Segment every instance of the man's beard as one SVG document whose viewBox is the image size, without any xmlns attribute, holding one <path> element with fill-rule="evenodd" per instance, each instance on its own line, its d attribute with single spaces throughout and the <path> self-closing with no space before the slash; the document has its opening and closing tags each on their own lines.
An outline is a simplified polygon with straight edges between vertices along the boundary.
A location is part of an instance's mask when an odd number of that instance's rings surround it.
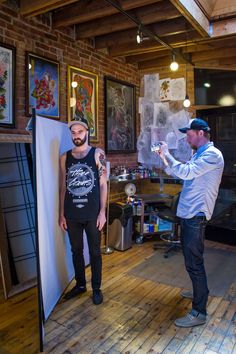
<svg viewBox="0 0 236 354">
<path fill-rule="evenodd" d="M 73 139 L 72 140 L 75 146 L 79 147 L 80 146 L 84 145 L 87 140 L 87 136 L 85 135 L 86 136 L 82 139 L 77 138 Z"/>
</svg>

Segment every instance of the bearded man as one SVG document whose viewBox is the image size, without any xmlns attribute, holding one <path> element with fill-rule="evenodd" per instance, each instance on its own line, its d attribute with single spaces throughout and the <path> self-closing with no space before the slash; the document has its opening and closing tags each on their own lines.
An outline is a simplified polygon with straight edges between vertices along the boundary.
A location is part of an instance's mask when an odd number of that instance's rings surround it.
<svg viewBox="0 0 236 354">
<path fill-rule="evenodd" d="M 70 291 L 66 293 L 64 298 L 68 300 L 76 296 L 79 296 L 87 291 L 86 285 L 84 255 L 83 233 L 86 232 L 89 250 L 91 270 L 91 282 L 93 293 L 92 297 L 94 305 L 100 305 L 103 301 L 103 297 L 101 289 L 102 267 L 102 261 L 100 249 L 101 243 L 101 231 L 106 221 L 105 213 L 107 196 L 107 180 L 106 161 L 104 152 L 100 148 L 96 148 L 89 145 L 89 127 L 86 118 L 79 118 L 73 120 L 68 123 L 74 145 L 73 149 L 66 152 L 60 156 L 60 199 L 59 224 L 62 230 L 68 232 L 71 247 L 73 264 L 74 268 L 76 285 Z"/>
</svg>

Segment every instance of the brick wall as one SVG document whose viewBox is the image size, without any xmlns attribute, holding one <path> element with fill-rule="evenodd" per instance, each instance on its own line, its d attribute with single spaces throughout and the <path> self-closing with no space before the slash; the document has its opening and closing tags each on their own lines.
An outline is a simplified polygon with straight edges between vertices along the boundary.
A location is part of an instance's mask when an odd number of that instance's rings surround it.
<svg viewBox="0 0 236 354">
<path fill-rule="evenodd" d="M 26 125 L 29 119 L 25 114 L 25 101 L 26 69 L 25 63 L 26 51 L 60 62 L 60 120 L 67 121 L 67 66 L 70 65 L 92 72 L 98 75 L 98 131 L 99 141 L 96 145 L 104 148 L 104 75 L 108 75 L 128 82 L 136 86 L 136 101 L 138 104 L 139 90 L 139 74 L 135 65 L 126 64 L 124 60 L 112 58 L 102 51 L 98 51 L 94 50 L 92 44 L 87 41 L 74 41 L 74 35 L 73 28 L 64 30 L 53 30 L 51 26 L 50 16 L 44 15 L 29 19 L 25 18 L 20 15 L 16 5 L 17 2 L 9 1 L 0 6 L 0 42 L 16 47 L 16 129 L 12 129 L 0 128 L 0 134 L 7 133 L 27 134 L 25 130 Z M 106 158 L 111 162 L 111 166 L 120 165 L 133 166 L 137 165 L 137 153 L 127 154 L 112 154 Z M 138 130 L 139 120 L 137 115 L 136 121 Z"/>
</svg>

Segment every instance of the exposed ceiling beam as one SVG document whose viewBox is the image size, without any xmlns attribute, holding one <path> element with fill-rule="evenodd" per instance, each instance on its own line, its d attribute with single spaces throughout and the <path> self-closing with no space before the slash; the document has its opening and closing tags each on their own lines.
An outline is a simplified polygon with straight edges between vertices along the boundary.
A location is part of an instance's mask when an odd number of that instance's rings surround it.
<svg viewBox="0 0 236 354">
<path fill-rule="evenodd" d="M 122 14 L 118 14 L 108 17 L 102 18 L 95 21 L 92 21 L 76 26 L 77 39 L 82 39 L 99 36 L 105 34 L 128 29 L 138 27 L 138 24 L 136 24 L 130 19 L 126 17 Z M 166 14 L 168 13 L 168 19 L 171 19 L 181 17 L 178 11 L 170 4 L 163 1 L 154 5 L 147 6 L 128 12 L 129 15 L 137 19 L 137 23 L 141 21 L 143 25 L 146 25 L 152 23 L 166 20 L 167 16 Z"/>
<path fill-rule="evenodd" d="M 221 59 L 219 60 L 219 64 L 222 66 L 230 66 L 231 69 L 233 65 L 235 68 L 236 66 L 236 55 L 231 57 Z"/>
<path fill-rule="evenodd" d="M 161 58 L 153 59 L 142 62 L 141 61 L 138 65 L 138 69 L 141 70 L 153 68 L 153 69 L 156 68 L 164 66 L 169 66 L 171 62 L 171 55 Z M 182 59 L 180 58 L 178 61 L 179 64 L 185 64 L 186 62 Z"/>
<path fill-rule="evenodd" d="M 234 70 L 236 69 L 236 65 L 229 65 L 224 63 L 224 59 L 214 59 L 216 60 L 202 61 L 204 62 L 198 61 L 200 62 L 195 62 L 195 67 L 198 68 L 204 68 L 215 69 L 219 69 L 219 68 L 231 70 L 234 69 Z"/>
<path fill-rule="evenodd" d="M 235 47 L 236 39 L 236 38 L 228 37 L 223 39 L 224 38 L 219 39 L 219 38 L 213 40 L 207 39 L 209 40 L 201 40 L 197 43 L 189 44 L 188 42 L 187 48 L 185 44 L 181 49 L 182 53 L 186 54 L 190 53 L 195 53 L 203 51 L 211 51 L 213 50 L 218 51 L 223 47 L 225 48 L 223 49 Z M 156 59 L 158 59 L 165 56 L 169 57 L 170 53 L 170 51 L 166 50 L 161 50 L 160 46 L 156 50 L 149 53 L 144 53 L 131 55 L 126 57 L 126 62 L 129 63 L 136 63 L 143 62 L 147 60 Z"/>
<path fill-rule="evenodd" d="M 87 22 L 113 15 L 119 13 L 119 11 L 102 0 L 93 0 L 88 2 L 87 0 L 80 0 L 74 4 L 63 9 L 53 14 L 53 24 L 54 28 L 66 26 Z M 120 4 L 124 10 L 128 11 L 136 8 L 141 6 L 145 6 L 162 1 L 160 0 L 120 0 Z"/>
<path fill-rule="evenodd" d="M 236 51 L 236 47 L 232 47 L 234 48 L 224 48 L 223 50 L 215 49 L 204 51 L 192 53 L 192 58 L 193 62 L 205 61 L 206 60 L 220 58 L 225 58 L 231 56 L 235 56 Z"/>
<path fill-rule="evenodd" d="M 221 1 L 223 0 L 220 0 L 216 1 L 214 8 L 211 14 L 211 18 L 214 19 L 214 18 L 221 19 L 231 16 L 231 17 L 236 15 L 236 4 L 235 0 L 227 0 Z"/>
<path fill-rule="evenodd" d="M 222 37 L 218 37 L 213 39 L 212 38 L 204 39 L 200 40 L 196 43 L 191 44 L 186 47 L 188 48 L 183 48 L 183 52 L 187 53 L 192 52 L 206 51 L 207 50 L 216 49 L 220 50 L 223 46 L 223 48 L 230 47 L 234 47 L 236 42 L 236 35 L 232 36 L 228 36 L 223 38 Z"/>
<path fill-rule="evenodd" d="M 165 50 L 159 51 L 161 50 L 157 50 L 149 53 L 144 53 L 133 55 L 131 55 L 126 57 L 126 62 L 129 63 L 137 63 L 142 62 L 148 60 L 154 59 L 158 59 L 162 57 L 169 56 L 171 52 L 169 50 Z"/>
<path fill-rule="evenodd" d="M 115 44 L 118 45 L 124 43 L 136 41 L 137 31 L 137 26 L 135 28 L 123 31 L 116 32 L 101 36 L 95 38 L 95 48 L 98 49 L 109 47 Z M 186 26 L 185 19 L 181 18 L 178 18 L 173 20 L 168 21 L 164 21 L 159 23 L 148 25 L 147 28 L 157 35 L 162 37 L 166 36 L 171 35 L 182 33 L 186 31 Z"/>
<path fill-rule="evenodd" d="M 78 1 L 76 0 L 21 0 L 20 3 L 20 13 L 25 16 L 35 16 L 55 9 L 72 3 Z"/>
<path fill-rule="evenodd" d="M 170 1 L 180 12 L 195 29 L 204 37 L 205 37 L 210 35 L 210 24 L 208 19 L 194 0 L 170 0 Z"/>
<path fill-rule="evenodd" d="M 234 34 L 236 33 L 236 18 L 231 18 L 233 19 L 229 19 L 215 22 L 212 23 L 212 37 L 217 37 Z"/>
<path fill-rule="evenodd" d="M 196 0 L 196 1 L 198 5 L 206 15 L 209 20 L 210 18 L 217 0 Z"/>
<path fill-rule="evenodd" d="M 110 55 L 115 57 L 132 55 L 137 54 L 146 53 L 158 50 L 165 50 L 166 48 L 153 40 L 142 41 L 144 42 L 138 44 L 136 42 L 132 43 L 126 43 L 119 46 L 115 45 L 109 48 L 109 53 Z M 168 42 L 172 48 L 175 48 L 182 47 L 186 46 L 186 38 L 185 34 L 180 34 L 176 35 L 170 36 L 168 38 Z M 189 41 L 188 43 L 191 43 L 191 39 L 195 41 L 196 40 L 200 38 L 199 34 L 193 31 L 193 33 L 189 33 L 188 37 Z"/>
<path fill-rule="evenodd" d="M 165 41 L 159 36 L 154 33 L 146 27 L 136 14 L 134 17 L 134 15 L 127 12 L 122 9 L 119 4 L 118 4 L 112 0 L 105 0 L 106 2 L 110 4 L 116 8 L 125 16 L 137 25 L 138 25 L 139 30 L 150 39 L 159 43 L 166 48 L 171 50 L 173 54 L 177 54 L 174 49 L 169 43 Z M 190 63 L 191 64 L 192 64 L 191 61 L 190 61 L 180 53 L 180 55 L 185 61 Z"/>
</svg>

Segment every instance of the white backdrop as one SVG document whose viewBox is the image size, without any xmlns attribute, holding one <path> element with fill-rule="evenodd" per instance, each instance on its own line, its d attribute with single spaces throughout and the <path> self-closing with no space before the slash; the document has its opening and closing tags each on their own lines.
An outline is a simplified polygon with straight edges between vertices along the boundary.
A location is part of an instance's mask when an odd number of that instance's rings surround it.
<svg viewBox="0 0 236 354">
<path fill-rule="evenodd" d="M 74 271 L 73 267 L 69 241 L 67 233 L 62 232 L 58 224 L 59 210 L 59 156 L 72 147 L 72 143 L 69 130 L 67 124 L 38 116 L 36 116 L 36 158 L 37 192 L 38 222 L 39 252 L 43 306 L 45 318 L 47 319 L 65 289 L 74 276 Z M 89 258 L 87 242 L 85 237 L 84 244 L 85 265 L 89 264 Z"/>
</svg>

